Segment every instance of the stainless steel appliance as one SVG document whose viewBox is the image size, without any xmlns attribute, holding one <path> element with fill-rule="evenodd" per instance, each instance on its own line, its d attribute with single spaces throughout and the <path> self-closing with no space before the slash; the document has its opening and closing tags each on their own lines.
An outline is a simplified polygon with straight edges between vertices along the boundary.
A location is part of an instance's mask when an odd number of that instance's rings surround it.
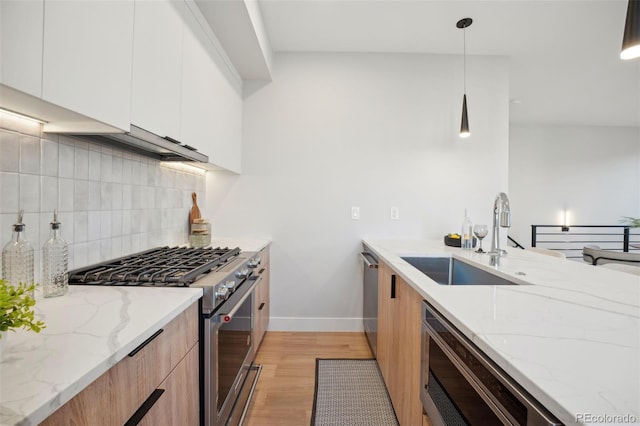
<svg viewBox="0 0 640 426">
<path fill-rule="evenodd" d="M 429 304 L 425 300 L 422 311 L 422 340 L 421 397 L 425 411 L 434 425 L 521 425 L 536 426 L 561 424 L 557 419 L 536 401 L 533 397 L 502 370 Z"/>
<path fill-rule="evenodd" d="M 377 353 L 377 344 L 378 288 L 378 260 L 375 255 L 369 252 L 361 252 L 361 258 L 363 265 L 363 325 L 366 336 L 371 349 L 375 357 Z"/>
<path fill-rule="evenodd" d="M 253 345 L 252 341 L 254 290 L 261 277 L 252 272 L 260 263 L 259 257 L 250 252 L 241 252 L 239 248 L 205 248 L 161 247 L 71 271 L 69 275 L 69 284 L 120 286 L 156 286 L 199 287 L 203 289 L 203 297 L 200 302 L 201 323 L 200 328 L 200 388 L 201 424 L 208 426 L 237 425 L 241 424 L 260 370 L 259 366 L 253 365 Z"/>
</svg>

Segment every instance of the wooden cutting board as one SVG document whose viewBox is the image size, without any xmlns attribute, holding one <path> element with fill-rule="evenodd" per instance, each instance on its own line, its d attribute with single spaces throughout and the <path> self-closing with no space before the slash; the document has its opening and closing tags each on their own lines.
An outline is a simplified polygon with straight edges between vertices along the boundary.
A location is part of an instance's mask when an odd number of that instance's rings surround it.
<svg viewBox="0 0 640 426">
<path fill-rule="evenodd" d="M 193 205 L 189 213 L 189 224 L 191 225 L 193 224 L 195 219 L 200 219 L 201 217 L 201 213 L 199 208 L 197 204 L 197 196 L 195 192 L 192 192 L 192 197 Z"/>
</svg>

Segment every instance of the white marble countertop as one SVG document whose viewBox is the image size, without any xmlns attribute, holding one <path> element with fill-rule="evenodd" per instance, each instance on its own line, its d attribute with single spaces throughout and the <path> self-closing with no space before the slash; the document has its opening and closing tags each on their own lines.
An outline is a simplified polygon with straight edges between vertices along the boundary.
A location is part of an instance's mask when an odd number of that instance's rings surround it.
<svg viewBox="0 0 640 426">
<path fill-rule="evenodd" d="M 497 270 L 488 265 L 488 256 L 444 246 L 441 242 L 417 241 L 386 241 L 364 240 L 370 248 L 462 332 L 542 404 L 565 424 L 592 424 L 601 423 L 640 424 L 640 277 L 616 271 L 512 248 Z M 447 286 L 438 284 L 399 257 L 406 256 L 452 256 L 516 282 L 529 285 L 507 286 Z"/>
<path fill-rule="evenodd" d="M 231 248 L 238 247 L 243 251 L 256 252 L 261 250 L 270 244 L 271 244 L 271 239 L 242 238 L 221 237 L 213 236 L 212 235 L 211 244 L 212 247 L 227 247 Z"/>
<path fill-rule="evenodd" d="M 39 334 L 22 330 L 9 334 L 0 359 L 0 425 L 35 425 L 73 397 L 154 333 L 202 296 L 202 288 L 170 288 L 70 286 L 68 293 L 61 297 L 46 299 L 36 293 L 36 317 L 46 323 L 46 328 Z"/>
</svg>

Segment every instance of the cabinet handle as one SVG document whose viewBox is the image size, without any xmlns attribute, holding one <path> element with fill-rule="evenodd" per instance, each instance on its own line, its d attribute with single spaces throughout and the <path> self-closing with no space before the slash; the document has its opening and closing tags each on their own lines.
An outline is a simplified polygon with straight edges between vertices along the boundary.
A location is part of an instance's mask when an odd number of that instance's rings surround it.
<svg viewBox="0 0 640 426">
<path fill-rule="evenodd" d="M 396 297 L 396 276 L 397 275 L 393 274 L 391 276 L 391 299 L 395 299 Z"/>
<path fill-rule="evenodd" d="M 265 305 L 265 302 L 262 302 L 259 307 L 258 310 L 262 310 Z"/>
<path fill-rule="evenodd" d="M 139 408 L 131 417 L 125 424 L 124 426 L 134 426 L 139 424 L 140 422 L 162 395 L 166 391 L 163 389 L 155 389 L 152 393 Z"/>
<path fill-rule="evenodd" d="M 163 329 L 160 329 L 156 332 L 137 347 L 127 355 L 130 357 L 133 357 L 147 345 L 164 331 Z"/>
<path fill-rule="evenodd" d="M 258 274 L 262 274 L 265 270 L 265 268 L 261 268 L 259 272 L 258 273 Z"/>
</svg>

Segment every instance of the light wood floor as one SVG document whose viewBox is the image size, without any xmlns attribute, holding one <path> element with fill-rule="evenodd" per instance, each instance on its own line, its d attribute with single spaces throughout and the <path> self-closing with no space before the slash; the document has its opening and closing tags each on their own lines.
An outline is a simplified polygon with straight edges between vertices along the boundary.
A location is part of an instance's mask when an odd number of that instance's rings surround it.
<svg viewBox="0 0 640 426">
<path fill-rule="evenodd" d="M 373 356 L 363 333 L 342 333 L 274 332 L 268 332 L 265 337 L 258 351 L 255 362 L 263 366 L 244 424 L 248 426 L 306 426 L 310 424 L 315 382 L 315 358 L 372 358 Z"/>
</svg>

